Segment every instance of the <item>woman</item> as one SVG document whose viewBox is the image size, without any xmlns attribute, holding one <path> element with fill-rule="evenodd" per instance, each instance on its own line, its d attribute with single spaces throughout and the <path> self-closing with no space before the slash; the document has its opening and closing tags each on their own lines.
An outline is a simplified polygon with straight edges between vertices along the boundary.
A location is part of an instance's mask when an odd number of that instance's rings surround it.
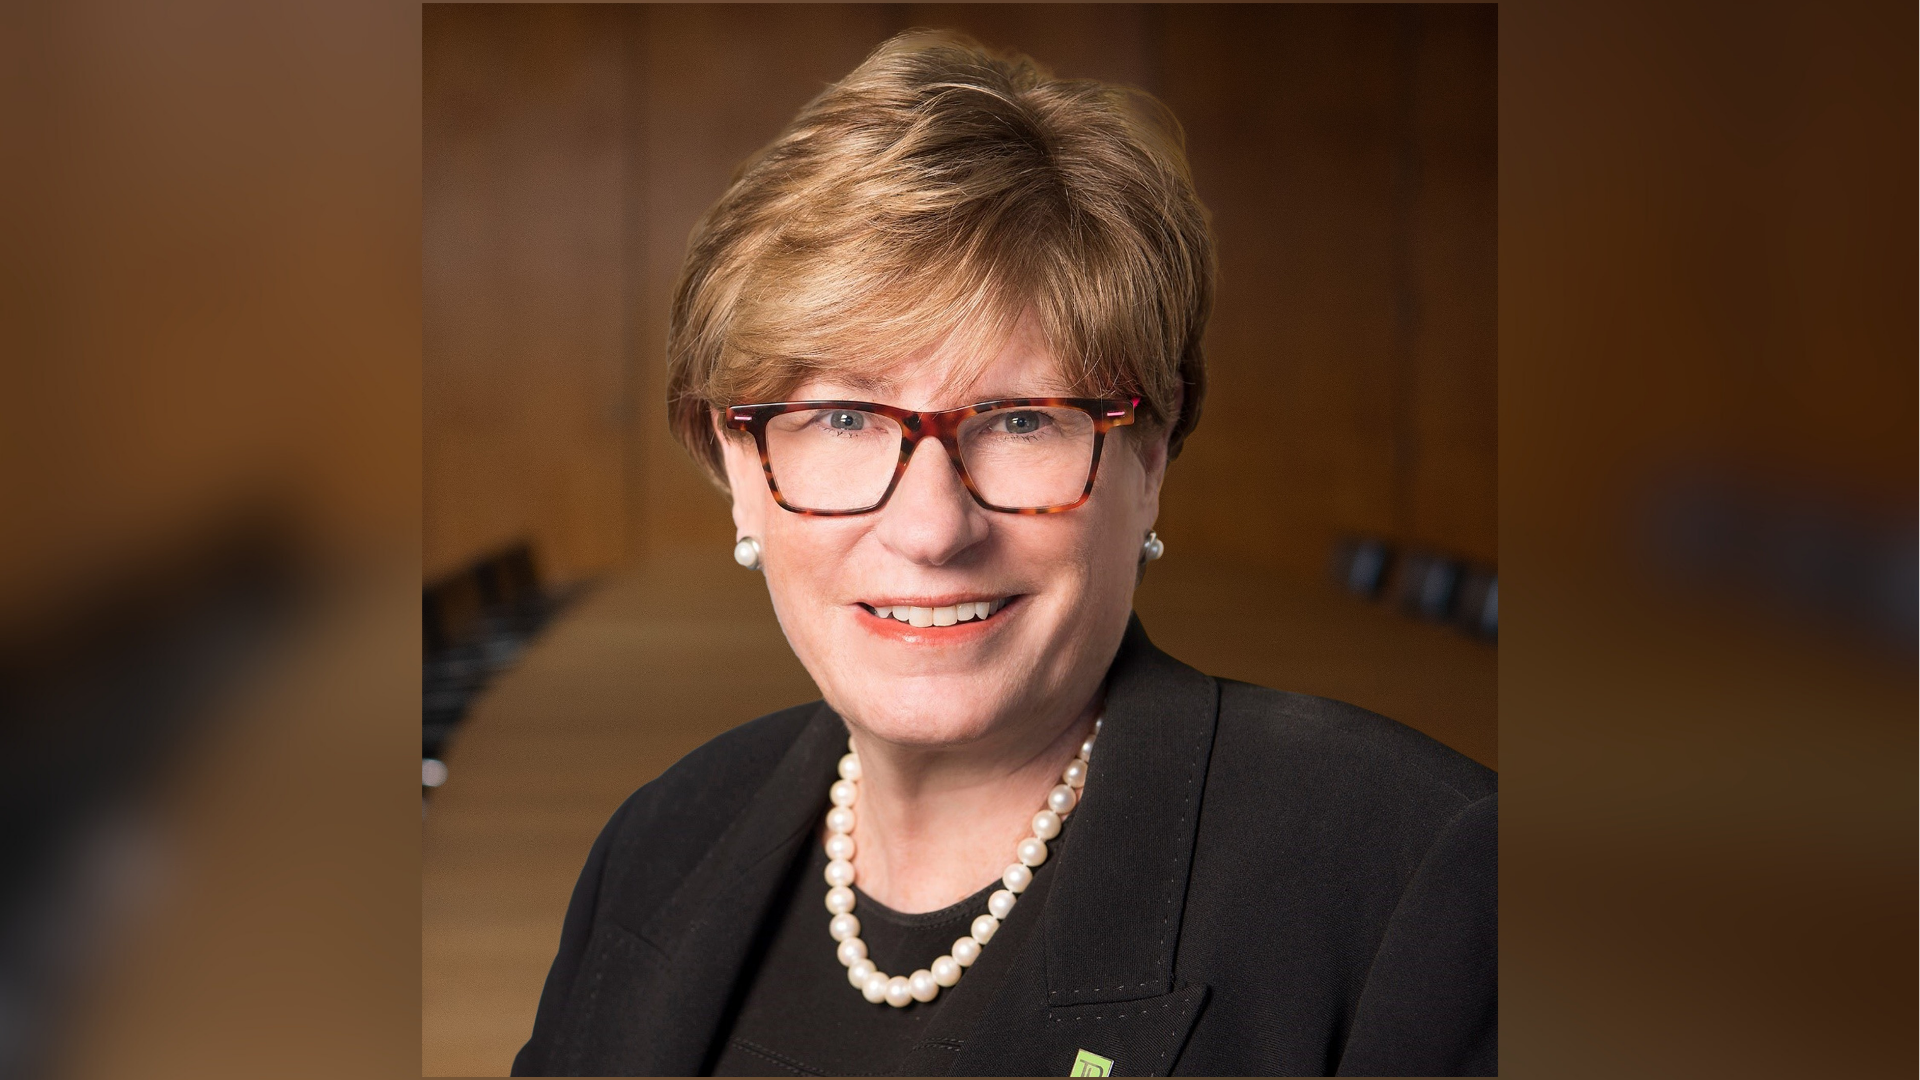
<svg viewBox="0 0 1920 1080">
<path fill-rule="evenodd" d="M 678 437 L 731 495 L 741 563 L 763 571 L 783 631 L 825 697 L 738 727 L 691 754 L 627 801 L 592 848 L 517 1074 L 1426 1074 L 1494 1072 L 1494 774 L 1415 732 L 1352 706 L 1209 678 L 1156 651 L 1130 612 L 1133 586 L 1163 546 L 1153 532 L 1164 468 L 1196 424 L 1205 383 L 1200 343 L 1212 296 L 1212 247 L 1172 120 L 1150 100 L 1099 84 L 1061 81 L 948 34 L 898 37 L 817 99 L 741 173 L 696 230 L 672 312 L 670 395 Z"/>
</svg>

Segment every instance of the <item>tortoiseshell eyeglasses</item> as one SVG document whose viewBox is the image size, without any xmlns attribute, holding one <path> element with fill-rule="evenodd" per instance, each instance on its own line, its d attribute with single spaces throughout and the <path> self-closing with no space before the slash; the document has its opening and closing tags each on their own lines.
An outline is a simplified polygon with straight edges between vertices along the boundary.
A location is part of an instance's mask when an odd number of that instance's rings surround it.
<svg viewBox="0 0 1920 1080">
<path fill-rule="evenodd" d="M 726 409 L 726 426 L 754 436 L 769 486 L 778 505 L 795 513 L 828 516 L 856 515 L 879 510 L 897 487 L 919 442 L 930 437 L 939 440 L 973 499 L 987 510 L 1021 514 L 1055 513 L 1081 506 L 1092 493 L 1105 435 L 1112 427 L 1133 424 L 1139 399 L 1031 397 L 994 400 L 947 411 L 919 412 L 863 401 L 825 400 L 736 405 Z"/>
</svg>

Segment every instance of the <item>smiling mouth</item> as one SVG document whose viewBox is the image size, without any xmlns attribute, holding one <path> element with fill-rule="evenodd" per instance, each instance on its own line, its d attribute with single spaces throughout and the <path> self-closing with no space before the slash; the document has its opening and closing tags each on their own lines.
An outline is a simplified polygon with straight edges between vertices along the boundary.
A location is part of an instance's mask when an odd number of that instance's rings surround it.
<svg viewBox="0 0 1920 1080">
<path fill-rule="evenodd" d="M 996 599 L 968 602 L 936 607 L 923 607 L 907 605 L 879 606 L 862 603 L 857 605 L 880 618 L 890 618 L 915 627 L 944 627 L 972 621 L 983 621 L 991 618 L 1012 601 L 1015 597 L 1002 597 Z"/>
</svg>

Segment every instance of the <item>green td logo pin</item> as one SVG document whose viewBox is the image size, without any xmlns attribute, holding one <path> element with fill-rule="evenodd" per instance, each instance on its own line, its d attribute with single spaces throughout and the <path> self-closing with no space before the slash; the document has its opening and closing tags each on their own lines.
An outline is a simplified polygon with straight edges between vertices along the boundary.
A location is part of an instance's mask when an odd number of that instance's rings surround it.
<svg viewBox="0 0 1920 1080">
<path fill-rule="evenodd" d="M 1079 1049 L 1070 1076 L 1106 1077 L 1110 1075 L 1114 1063 L 1112 1059 L 1101 1056 L 1084 1049 Z"/>
</svg>

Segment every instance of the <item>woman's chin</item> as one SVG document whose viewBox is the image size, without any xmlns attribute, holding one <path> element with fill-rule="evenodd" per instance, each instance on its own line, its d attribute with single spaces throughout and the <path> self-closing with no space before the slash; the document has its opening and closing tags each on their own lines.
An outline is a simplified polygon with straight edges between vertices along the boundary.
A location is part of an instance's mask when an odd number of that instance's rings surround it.
<svg viewBox="0 0 1920 1080">
<path fill-rule="evenodd" d="M 976 682 L 971 693 L 961 687 L 945 688 L 924 679 L 915 679 L 896 685 L 870 683 L 848 697 L 837 709 L 862 731 L 884 741 L 905 746 L 935 747 L 968 745 L 988 736 L 999 726 L 1010 721 L 1010 710 L 999 707 L 997 700 L 981 696 Z"/>
</svg>

